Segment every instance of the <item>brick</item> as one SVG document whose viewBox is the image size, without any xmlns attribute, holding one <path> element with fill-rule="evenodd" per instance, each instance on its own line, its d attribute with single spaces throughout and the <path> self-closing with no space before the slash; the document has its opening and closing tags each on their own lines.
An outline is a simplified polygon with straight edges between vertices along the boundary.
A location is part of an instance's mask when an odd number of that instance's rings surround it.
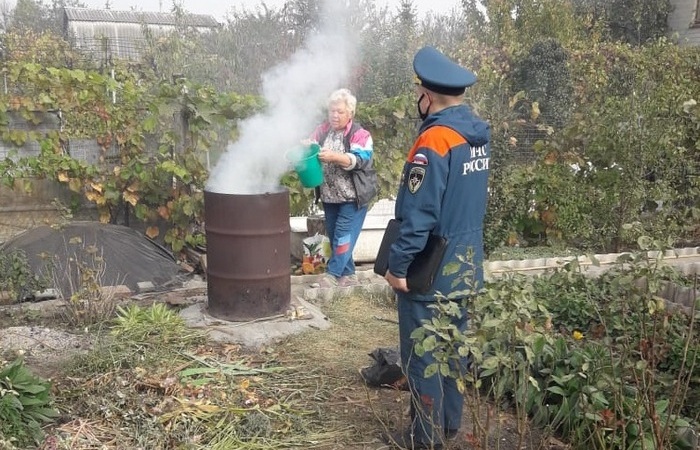
<svg viewBox="0 0 700 450">
<path fill-rule="evenodd" d="M 151 292 L 155 291 L 155 287 L 153 283 L 150 281 L 143 281 L 137 283 L 138 292 L 140 293 L 144 293 Z"/>
</svg>

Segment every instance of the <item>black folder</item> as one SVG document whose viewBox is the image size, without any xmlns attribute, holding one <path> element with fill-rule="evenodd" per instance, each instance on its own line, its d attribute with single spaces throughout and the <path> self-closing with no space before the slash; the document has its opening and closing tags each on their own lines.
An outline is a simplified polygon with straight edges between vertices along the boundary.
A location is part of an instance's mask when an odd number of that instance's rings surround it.
<svg viewBox="0 0 700 450">
<path fill-rule="evenodd" d="M 447 246 L 447 240 L 443 237 L 431 234 L 424 249 L 416 255 L 408 270 L 406 279 L 409 290 L 413 293 L 424 294 L 430 291 L 445 253 Z M 392 218 L 388 223 L 380 245 L 374 266 L 374 273 L 384 276 L 388 269 L 388 263 L 390 248 L 399 235 L 401 221 Z"/>
</svg>

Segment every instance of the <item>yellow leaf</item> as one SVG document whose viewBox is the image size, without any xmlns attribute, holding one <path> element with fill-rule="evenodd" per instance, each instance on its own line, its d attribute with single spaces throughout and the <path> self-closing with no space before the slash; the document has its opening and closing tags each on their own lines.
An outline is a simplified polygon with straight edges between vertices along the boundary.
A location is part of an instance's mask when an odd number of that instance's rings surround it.
<svg viewBox="0 0 700 450">
<path fill-rule="evenodd" d="M 556 163 L 557 161 L 558 156 L 556 152 L 552 151 L 546 154 L 544 158 L 544 163 L 547 165 L 551 165 Z"/>
<path fill-rule="evenodd" d="M 80 192 L 82 187 L 82 182 L 81 180 L 76 178 L 72 178 L 69 182 L 69 189 L 74 192 Z"/>
<path fill-rule="evenodd" d="M 539 117 L 540 113 L 539 105 L 538 102 L 534 102 L 532 103 L 531 114 L 531 118 L 534 122 Z"/>
<path fill-rule="evenodd" d="M 100 213 L 99 220 L 102 223 L 109 223 L 111 216 L 109 212 L 110 211 L 104 211 Z"/>
<path fill-rule="evenodd" d="M 32 182 L 28 180 L 24 180 L 22 183 L 23 189 L 25 193 L 30 194 L 33 192 L 33 184 Z"/>
<path fill-rule="evenodd" d="M 115 166 L 113 170 L 114 175 L 118 177 L 120 175 L 121 167 L 119 166 Z"/>
<path fill-rule="evenodd" d="M 519 91 L 518 93 L 509 100 L 509 108 L 514 108 L 517 103 L 526 96 L 524 91 Z"/>
<path fill-rule="evenodd" d="M 578 330 L 574 330 L 572 333 L 572 337 L 576 340 L 581 340 L 584 338 L 584 334 L 580 331 Z"/>
<path fill-rule="evenodd" d="M 66 172 L 59 172 L 58 176 L 58 180 L 65 183 L 65 182 L 69 181 L 70 177 L 68 176 Z"/>
<path fill-rule="evenodd" d="M 125 201 L 129 203 L 133 206 L 136 206 L 139 200 L 139 195 L 131 192 L 125 191 L 122 195 Z"/>
<path fill-rule="evenodd" d="M 158 213 L 163 219 L 168 220 L 170 217 L 170 209 L 166 206 L 160 206 L 158 209 Z"/>
<path fill-rule="evenodd" d="M 100 193 L 104 192 L 103 191 L 103 188 L 101 184 L 99 183 L 91 182 L 90 185 L 91 188 L 96 191 Z"/>
<path fill-rule="evenodd" d="M 97 205 L 105 205 L 106 201 L 105 197 L 99 193 L 91 191 L 90 192 L 86 192 L 85 195 L 88 200 L 93 202 Z"/>
<path fill-rule="evenodd" d="M 196 408 L 204 412 L 209 413 L 215 413 L 219 411 L 220 407 L 216 405 L 208 404 L 198 404 L 197 403 Z"/>
<path fill-rule="evenodd" d="M 156 238 L 159 234 L 159 230 L 158 227 L 153 226 L 146 228 L 146 233 L 145 233 L 148 237 L 152 239 Z"/>
<path fill-rule="evenodd" d="M 313 274 L 315 269 L 313 263 L 307 262 L 303 263 L 302 264 L 302 272 L 305 274 Z"/>
<path fill-rule="evenodd" d="M 242 390 L 246 390 L 250 386 L 250 382 L 248 379 L 244 379 L 240 384 L 240 389 Z"/>
</svg>

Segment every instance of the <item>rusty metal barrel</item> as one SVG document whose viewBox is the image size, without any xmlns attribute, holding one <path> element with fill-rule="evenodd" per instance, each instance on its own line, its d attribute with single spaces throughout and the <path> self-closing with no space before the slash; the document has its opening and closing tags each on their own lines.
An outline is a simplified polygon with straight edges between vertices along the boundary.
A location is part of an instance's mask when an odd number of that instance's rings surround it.
<svg viewBox="0 0 700 450">
<path fill-rule="evenodd" d="M 288 191 L 280 186 L 279 191 L 256 194 L 226 194 L 205 191 L 205 230 L 207 245 L 208 314 L 217 318 L 230 321 L 246 321 L 263 318 L 286 312 L 289 306 L 291 297 L 289 201 Z"/>
</svg>

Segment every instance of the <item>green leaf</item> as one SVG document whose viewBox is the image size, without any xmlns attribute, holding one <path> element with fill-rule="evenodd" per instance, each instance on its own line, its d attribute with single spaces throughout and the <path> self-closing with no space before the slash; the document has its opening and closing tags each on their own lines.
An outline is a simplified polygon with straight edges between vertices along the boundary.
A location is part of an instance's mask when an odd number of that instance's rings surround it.
<svg viewBox="0 0 700 450">
<path fill-rule="evenodd" d="M 553 393 L 560 395 L 563 397 L 566 397 L 566 393 L 561 387 L 557 386 L 551 386 L 546 389 L 546 390 Z"/>
<path fill-rule="evenodd" d="M 46 386 L 42 385 L 34 384 L 30 384 L 26 385 L 22 384 L 22 390 L 31 394 L 38 394 L 44 391 L 46 391 Z"/>
<path fill-rule="evenodd" d="M 143 125 L 144 131 L 151 133 L 155 131 L 158 121 L 157 117 L 154 115 L 149 115 L 144 119 L 142 123 Z"/>
<path fill-rule="evenodd" d="M 23 396 L 19 398 L 20 402 L 24 407 L 37 405 L 40 404 L 44 404 L 46 403 L 46 399 L 42 399 L 34 397 L 27 397 Z"/>
<path fill-rule="evenodd" d="M 437 344 L 437 340 L 435 335 L 430 335 L 423 341 L 422 346 L 423 344 L 423 349 L 427 352 L 431 352 L 435 349 Z"/>
<path fill-rule="evenodd" d="M 669 399 L 661 399 L 663 400 L 659 400 L 654 403 L 656 411 L 656 413 L 660 415 L 665 413 L 669 405 Z"/>
<path fill-rule="evenodd" d="M 416 342 L 414 345 L 414 352 L 415 352 L 417 356 L 422 357 L 425 355 L 426 351 L 423 346 L 421 342 Z"/>
<path fill-rule="evenodd" d="M 528 379 L 531 385 L 539 392 L 540 390 L 539 382 L 533 377 L 529 375 Z"/>
<path fill-rule="evenodd" d="M 552 378 L 557 384 L 562 385 L 566 384 L 569 381 L 573 379 L 576 375 L 574 374 L 568 374 L 566 375 L 560 376 L 552 375 Z"/>
<path fill-rule="evenodd" d="M 59 411 L 53 408 L 36 408 L 28 412 L 31 414 L 36 416 L 34 417 L 42 417 L 44 422 L 51 421 L 49 420 L 55 418 L 60 415 Z"/>
<path fill-rule="evenodd" d="M 206 367 L 197 367 L 195 368 L 191 368 L 183 370 L 179 373 L 180 377 L 188 377 L 205 374 L 220 373 L 220 369 L 216 368 Z"/>
<path fill-rule="evenodd" d="M 440 370 L 440 374 L 445 377 L 448 377 L 450 374 L 450 369 L 449 364 L 445 363 L 441 363 L 439 366 Z"/>
<path fill-rule="evenodd" d="M 460 270 L 460 264 L 456 262 L 450 262 L 444 266 L 443 271 L 442 271 L 444 275 L 449 276 L 458 273 Z"/>
<path fill-rule="evenodd" d="M 438 363 L 432 363 L 427 366 L 424 372 L 424 378 L 429 378 L 435 375 L 438 371 Z"/>
<path fill-rule="evenodd" d="M 503 320 L 495 318 L 490 318 L 486 320 L 481 324 L 482 329 L 483 328 L 497 328 L 501 326 L 503 324 Z"/>
<path fill-rule="evenodd" d="M 484 359 L 483 364 L 482 362 L 481 368 L 485 370 L 498 368 L 499 364 L 499 359 L 496 357 L 491 356 Z"/>
<path fill-rule="evenodd" d="M 688 421 L 680 417 L 676 417 L 674 421 L 674 425 L 676 428 L 683 427 L 689 427 L 692 425 Z"/>
<path fill-rule="evenodd" d="M 212 383 L 214 380 L 210 378 L 205 378 L 200 379 L 188 380 L 188 384 L 193 386 L 194 387 L 199 387 Z"/>
<path fill-rule="evenodd" d="M 479 373 L 479 377 L 482 378 L 487 378 L 493 376 L 498 371 L 494 368 L 490 369 L 487 369 L 483 370 Z"/>
<path fill-rule="evenodd" d="M 86 72 L 82 70 L 78 69 L 75 69 L 70 72 L 73 79 L 79 82 L 85 82 L 86 78 Z"/>
<path fill-rule="evenodd" d="M 600 414 L 594 413 L 588 413 L 588 412 L 583 415 L 586 417 L 586 418 L 594 422 L 600 421 L 602 420 L 602 416 Z"/>
</svg>

